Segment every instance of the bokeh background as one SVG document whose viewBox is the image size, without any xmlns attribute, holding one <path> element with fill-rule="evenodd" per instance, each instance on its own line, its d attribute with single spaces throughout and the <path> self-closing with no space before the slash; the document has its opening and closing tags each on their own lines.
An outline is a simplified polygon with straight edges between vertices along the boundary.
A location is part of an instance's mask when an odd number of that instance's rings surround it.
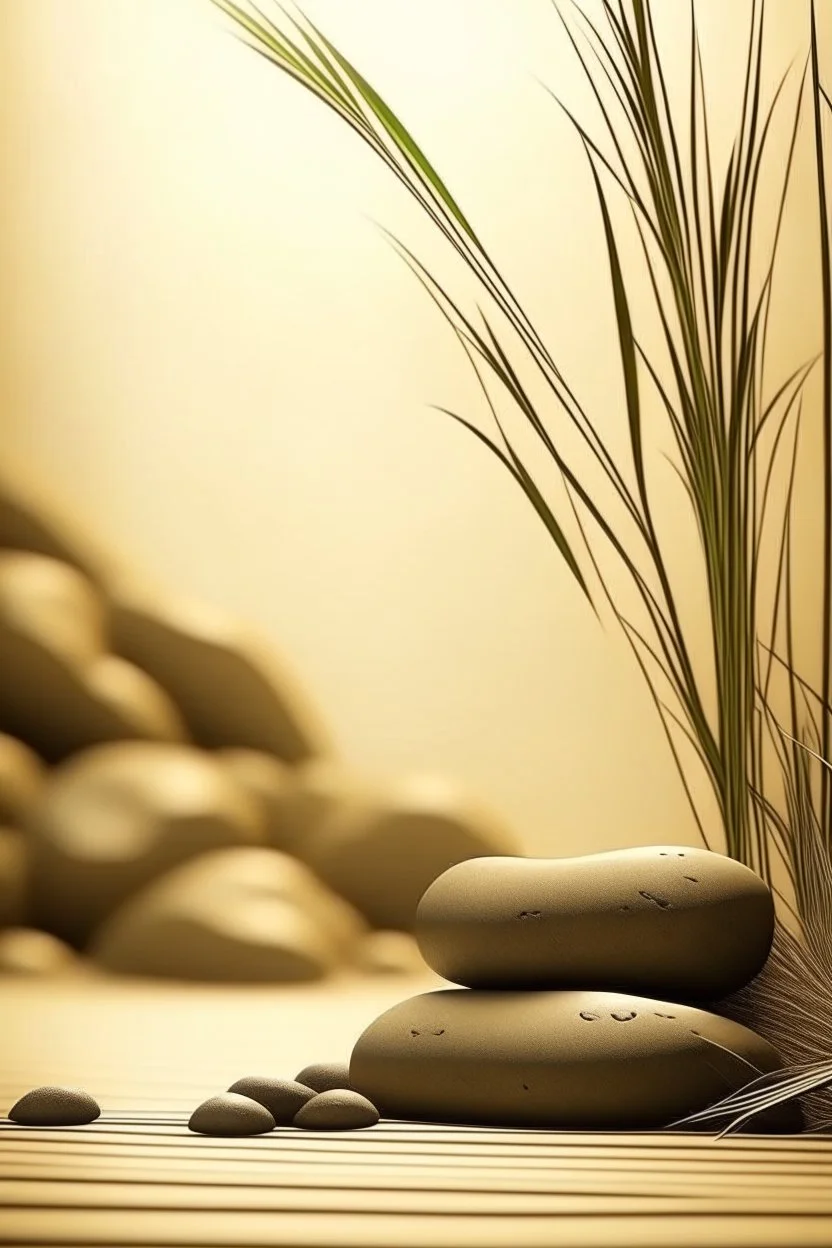
<svg viewBox="0 0 832 1248">
<path fill-rule="evenodd" d="M 453 268 L 402 191 L 334 117 L 233 40 L 206 0 L 2 0 L 0 18 L 3 190 L 0 469 L 55 498 L 132 572 L 232 612 L 257 627 L 298 672 L 346 759 L 369 770 L 448 772 L 482 797 L 514 827 L 529 853 L 566 854 L 665 840 L 696 844 L 696 832 L 644 683 L 620 634 L 594 619 L 525 499 L 487 454 L 430 403 L 482 415 L 475 385 L 449 331 L 379 232 L 380 221 L 437 266 Z M 445 176 L 543 331 L 607 438 L 624 452 L 625 420 L 601 225 L 580 145 L 538 79 L 591 118 L 591 100 L 551 5 L 545 0 L 306 0 L 305 10 L 389 98 Z M 787 221 L 771 350 L 773 374 L 809 358 L 818 346 L 817 276 L 809 266 L 813 208 L 800 159 Z M 733 131 L 750 2 L 706 0 L 699 7 L 711 113 L 723 160 Z M 706 619 L 683 499 L 668 472 L 657 479 L 668 546 L 700 653 L 707 661 Z M 791 0 L 769 5 L 766 82 L 771 86 L 805 39 L 807 14 Z M 688 5 L 661 5 L 662 45 L 684 65 Z M 800 548 L 807 628 L 814 627 L 817 549 L 808 538 Z M 801 498 L 809 518 L 819 505 L 807 476 Z"/>
</svg>

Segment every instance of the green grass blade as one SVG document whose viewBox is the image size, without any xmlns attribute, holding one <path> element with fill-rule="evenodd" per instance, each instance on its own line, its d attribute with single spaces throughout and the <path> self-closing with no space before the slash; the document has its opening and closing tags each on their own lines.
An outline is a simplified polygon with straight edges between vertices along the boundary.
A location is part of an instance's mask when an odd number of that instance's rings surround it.
<svg viewBox="0 0 832 1248">
<path fill-rule="evenodd" d="M 250 7 L 259 17 L 254 17 L 232 0 L 210 0 L 214 5 L 259 44 L 273 54 L 273 63 L 293 71 L 292 76 L 303 85 L 332 100 L 338 99 L 345 111 L 352 109 L 352 100 L 337 91 L 330 80 L 280 31 L 266 18 L 253 2 L 249 0 Z"/>
<path fill-rule="evenodd" d="M 712 241 L 706 237 L 706 228 L 710 217 L 702 211 L 700 184 L 702 176 L 700 165 L 699 138 L 699 119 L 701 114 L 707 127 L 704 98 L 700 99 L 701 64 L 698 35 L 695 17 L 694 0 L 690 0 L 690 21 L 691 35 L 690 50 L 689 119 L 691 175 L 691 192 L 693 228 L 692 251 L 695 258 L 700 291 L 700 299 L 711 366 L 711 387 L 715 392 L 717 383 L 715 326 L 708 277 L 708 261 Z M 708 203 L 712 205 L 712 189 L 706 181 Z"/>
<path fill-rule="evenodd" d="M 466 347 L 476 350 L 506 387 L 521 409 L 525 411 L 536 431 L 545 441 L 550 452 L 564 470 L 565 465 L 558 455 L 534 409 L 488 323 L 485 324 L 498 355 L 489 351 L 487 344 L 446 293 L 402 243 L 398 243 L 400 252 Z M 498 454 L 505 465 L 511 463 L 513 476 L 521 485 L 588 600 L 594 609 L 592 597 L 582 572 L 566 537 L 531 476 L 514 452 L 501 427 L 510 460 L 483 434 L 463 418 L 451 412 L 446 413 L 475 432 L 480 440 Z M 439 296 L 443 297 L 465 329 L 464 335 L 443 306 Z M 492 415 L 497 416 L 492 404 Z"/>
<path fill-rule="evenodd" d="M 649 507 L 643 455 L 641 420 L 641 409 L 635 343 L 628 300 L 617 246 L 605 195 L 598 174 L 591 157 L 587 152 L 602 217 L 613 291 L 614 305 L 624 383 L 631 447 L 639 494 L 645 514 L 649 511 Z"/>
<path fill-rule="evenodd" d="M 480 356 L 499 378 L 541 440 L 545 448 L 561 470 L 573 478 L 556 449 L 552 439 L 504 353 L 502 360 L 496 357 L 483 337 L 441 285 L 428 271 L 409 248 L 388 231 L 384 231 L 388 238 L 431 296 L 439 295 L 441 299 L 435 301 L 443 312 L 442 300 L 452 309 L 459 323 L 464 325 L 468 339 Z M 637 525 L 641 522 L 636 507 L 621 476 L 610 461 L 609 453 L 603 454 L 603 445 L 599 448 L 588 438 L 585 430 L 565 408 L 577 430 L 604 471 L 617 495 Z M 612 534 L 612 530 L 596 508 L 594 518 L 608 536 Z M 619 553 L 624 556 L 624 546 L 613 538 Z M 489 327 L 493 343 L 498 342 Z M 628 561 L 628 571 L 633 566 Z"/>
<path fill-rule="evenodd" d="M 821 116 L 821 89 L 816 6 L 811 0 L 811 80 L 812 84 L 815 160 L 818 196 L 823 322 L 823 395 L 822 399 L 824 504 L 823 509 L 823 569 L 822 674 L 821 681 L 824 704 L 822 719 L 822 753 L 829 758 L 832 741 L 832 615 L 832 242 L 830 229 L 826 159 Z M 822 813 L 828 841 L 832 839 L 832 812 L 830 808 L 830 786 L 828 774 L 824 769 L 822 780 Z"/>
<path fill-rule="evenodd" d="M 490 450 L 511 473 L 521 487 L 548 531 L 557 548 L 590 604 L 594 607 L 590 591 L 570 545 L 562 529 L 532 478 L 509 444 L 509 455 L 504 454 L 499 447 L 471 422 L 446 408 L 437 405 L 436 410 L 441 411 L 462 425 Z"/>
<path fill-rule="evenodd" d="M 310 27 L 356 89 L 408 162 L 429 185 L 469 238 L 476 244 L 478 239 L 471 225 L 445 184 L 413 137 L 401 121 L 372 86 L 334 45 L 310 22 Z"/>
<path fill-rule="evenodd" d="M 645 6 L 646 27 L 652 56 L 651 62 L 654 66 L 659 87 L 664 125 L 659 121 L 660 133 L 666 133 L 669 144 L 671 160 L 664 159 L 668 170 L 668 186 L 670 194 L 675 189 L 675 202 L 681 226 L 680 232 L 686 262 L 688 281 L 692 280 L 693 262 L 691 247 L 691 228 L 679 145 L 668 92 L 666 79 L 656 38 L 651 6 L 649 2 Z M 692 10 L 692 18 L 695 27 L 695 15 Z"/>
<path fill-rule="evenodd" d="M 660 379 L 652 362 L 637 341 L 636 346 L 640 360 L 647 370 L 661 400 L 669 419 L 687 474 L 686 483 L 690 489 L 689 481 L 694 477 L 695 473 L 691 459 L 691 449 L 685 425 L 673 405 L 664 383 Z"/>
</svg>

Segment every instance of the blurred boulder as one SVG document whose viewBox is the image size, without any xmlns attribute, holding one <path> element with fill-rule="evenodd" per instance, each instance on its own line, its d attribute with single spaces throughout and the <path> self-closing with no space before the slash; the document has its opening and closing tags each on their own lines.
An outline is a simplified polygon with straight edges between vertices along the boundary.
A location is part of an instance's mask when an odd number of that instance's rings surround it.
<svg viewBox="0 0 832 1248">
<path fill-rule="evenodd" d="M 422 957 L 415 937 L 409 932 L 398 930 L 371 930 L 364 935 L 356 947 L 355 960 L 356 968 L 370 975 L 409 975 L 430 973 Z"/>
<path fill-rule="evenodd" d="M 0 928 L 22 923 L 26 912 L 27 856 L 26 838 L 18 831 L 8 827 L 0 827 Z"/>
<path fill-rule="evenodd" d="M 294 768 L 272 755 L 260 751 L 248 749 L 224 749 L 216 752 L 214 756 L 233 778 L 249 795 L 259 808 L 263 821 L 265 841 L 274 849 L 291 850 L 294 839 L 290 816 L 287 812 L 289 797 L 294 788 Z"/>
<path fill-rule="evenodd" d="M 206 748 L 241 747 L 268 752 L 293 764 L 327 751 L 329 745 L 322 726 L 289 672 L 233 619 L 208 607 L 122 591 L 117 594 L 112 604 L 113 649 L 148 673 L 169 693 L 181 712 L 194 740 Z"/>
<path fill-rule="evenodd" d="M 185 734 L 181 718 L 170 699 L 145 672 L 107 654 L 107 617 L 105 605 L 93 586 L 76 569 L 41 555 L 4 551 L 0 553 L 0 728 L 26 742 L 52 763 L 88 746 L 121 739 L 182 740 Z"/>
<path fill-rule="evenodd" d="M 37 929 L 25 927 L 8 927 L 0 932 L 0 975 L 39 976 L 46 977 L 78 970 L 81 965 L 76 953 L 71 947 L 50 933 Z"/>
<path fill-rule="evenodd" d="M 219 750 L 216 755 L 259 804 L 265 817 L 267 841 L 274 847 L 303 857 L 303 851 L 325 819 L 335 808 L 340 809 L 373 791 L 371 782 L 355 770 L 331 758 L 316 758 L 293 767 L 263 752 L 243 749 Z"/>
<path fill-rule="evenodd" d="M 320 828 L 332 814 L 350 809 L 363 810 L 379 790 L 379 782 L 364 773 L 333 758 L 315 758 L 288 770 L 281 791 L 273 791 L 273 820 L 280 830 L 281 847 L 304 859 Z"/>
<path fill-rule="evenodd" d="M 301 863 L 275 850 L 261 847 L 218 850 L 181 865 L 131 898 L 99 928 L 88 948 L 97 964 L 114 973 L 221 982 L 297 982 L 319 979 L 348 960 L 361 921 L 355 917 L 352 941 L 344 939 L 346 906 L 321 885 Z"/>
<path fill-rule="evenodd" d="M 180 742 L 189 739 L 181 717 L 168 695 L 144 671 L 120 657 L 112 654 L 102 654 L 86 671 L 86 687 L 100 711 L 107 712 L 115 724 L 125 725 L 112 739 L 123 739 L 128 736 L 144 739 Z"/>
<path fill-rule="evenodd" d="M 352 903 L 377 928 L 408 930 L 412 927 L 419 898 L 431 882 L 451 866 L 468 858 L 519 853 L 517 842 L 499 820 L 443 777 L 412 776 L 332 806 L 313 836 L 299 849 L 304 859 L 328 885 Z"/>
<path fill-rule="evenodd" d="M 33 803 L 39 792 L 45 776 L 45 768 L 40 758 L 24 743 L 13 737 L 0 733 L 0 824 L 19 824 L 28 808 Z"/>
<path fill-rule="evenodd" d="M 81 947 L 98 924 L 129 895 L 175 865 L 208 850 L 258 841 L 262 834 L 259 813 L 248 796 L 210 755 L 187 745 L 129 741 L 95 747 L 72 758 L 54 770 L 26 822 L 30 854 L 30 900 L 33 922 Z"/>
<path fill-rule="evenodd" d="M 108 578 L 110 570 L 108 558 L 80 531 L 78 526 L 52 502 L 48 503 L 30 482 L 24 487 L 11 484 L 7 478 L 0 476 L 0 547 L 44 555 L 75 567 L 93 584 L 101 587 Z"/>
<path fill-rule="evenodd" d="M 57 658 L 74 667 L 82 667 L 104 652 L 106 645 L 106 608 L 99 594 L 83 574 L 69 565 L 48 557 L 16 551 L 0 551 L 0 615 L 6 627 L 38 643 Z"/>
</svg>

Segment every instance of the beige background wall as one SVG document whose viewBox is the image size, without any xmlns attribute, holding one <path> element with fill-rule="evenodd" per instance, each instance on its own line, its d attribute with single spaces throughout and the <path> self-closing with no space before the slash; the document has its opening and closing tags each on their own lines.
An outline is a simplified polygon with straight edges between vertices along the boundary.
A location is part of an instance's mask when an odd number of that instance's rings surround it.
<svg viewBox="0 0 832 1248">
<path fill-rule="evenodd" d="M 643 683 L 619 635 L 596 624 L 523 497 L 476 444 L 428 406 L 432 401 L 477 412 L 475 390 L 446 328 L 369 220 L 377 218 L 434 260 L 441 254 L 403 194 L 335 119 L 228 37 L 206 0 L 1 0 L 0 92 L 5 127 L 0 469 L 31 472 L 140 571 L 166 585 L 225 607 L 256 624 L 296 664 L 349 760 L 375 770 L 440 769 L 456 775 L 514 823 L 531 852 L 567 853 L 657 839 L 696 843 L 696 834 Z M 391 99 L 449 180 L 615 445 L 623 446 L 621 394 L 599 220 L 578 144 L 534 78 L 539 75 L 581 109 L 588 98 L 548 0 L 309 0 L 305 7 Z M 700 5 L 717 130 L 729 136 L 747 3 L 710 0 Z M 775 364 L 801 359 L 815 350 L 814 299 L 806 296 L 804 205 L 797 196 L 789 248 L 793 304 L 779 326 Z M 803 5 L 773 0 L 770 74 L 787 63 L 804 29 Z M 700 597 L 683 518 L 669 521 L 680 583 L 703 645 Z M 687 3 L 659 6 L 668 49 L 681 56 Z M 661 490 L 681 518 L 681 499 L 664 480 Z"/>
</svg>

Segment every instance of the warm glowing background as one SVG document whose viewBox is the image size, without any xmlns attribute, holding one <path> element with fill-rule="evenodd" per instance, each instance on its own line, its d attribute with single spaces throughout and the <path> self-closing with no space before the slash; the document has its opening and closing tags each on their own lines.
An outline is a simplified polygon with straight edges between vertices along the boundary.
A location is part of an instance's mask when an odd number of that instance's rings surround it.
<svg viewBox="0 0 832 1248">
<path fill-rule="evenodd" d="M 432 401 L 475 411 L 476 390 L 448 330 L 370 221 L 379 219 L 435 261 L 441 254 L 406 196 L 327 112 L 230 38 L 205 0 L 4 0 L 0 8 L 4 181 L 1 467 L 34 476 L 141 573 L 252 620 L 297 666 L 347 758 L 371 770 L 438 769 L 457 775 L 515 824 L 530 852 L 569 853 L 661 839 L 695 842 L 697 837 L 645 687 L 620 635 L 598 627 L 525 500 L 475 442 L 428 406 Z M 589 98 L 548 0 L 307 0 L 306 9 L 390 98 L 451 184 L 607 433 L 623 448 L 624 421 L 608 279 L 599 220 L 580 146 L 536 79 L 540 76 L 580 109 Z M 772 367 L 784 370 L 817 350 L 817 294 L 810 266 L 812 205 L 797 181 L 784 254 Z M 733 130 L 748 2 L 699 3 L 716 134 L 725 141 Z M 708 647 L 682 499 L 666 472 L 660 481 L 683 591 L 703 654 Z M 778 0 L 770 5 L 769 84 L 805 38 L 805 6 Z M 688 5 L 658 5 L 668 56 L 683 58 Z M 804 547 L 808 622 L 811 614 L 813 547 Z"/>
</svg>

